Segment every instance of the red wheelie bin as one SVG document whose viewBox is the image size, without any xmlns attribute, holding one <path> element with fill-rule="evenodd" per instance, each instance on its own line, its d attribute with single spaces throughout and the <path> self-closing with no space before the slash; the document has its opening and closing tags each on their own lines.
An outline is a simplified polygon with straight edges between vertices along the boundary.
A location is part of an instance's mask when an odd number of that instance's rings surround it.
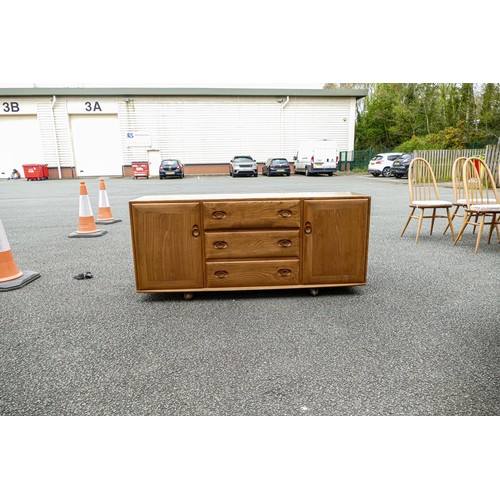
<svg viewBox="0 0 500 500">
<path fill-rule="evenodd" d="M 140 178 L 144 178 L 148 179 L 149 177 L 149 162 L 132 162 L 132 169 L 133 177 L 136 179 Z"/>
<path fill-rule="evenodd" d="M 23 169 L 26 180 L 30 181 L 37 180 L 48 180 L 48 164 L 23 164 Z"/>
</svg>

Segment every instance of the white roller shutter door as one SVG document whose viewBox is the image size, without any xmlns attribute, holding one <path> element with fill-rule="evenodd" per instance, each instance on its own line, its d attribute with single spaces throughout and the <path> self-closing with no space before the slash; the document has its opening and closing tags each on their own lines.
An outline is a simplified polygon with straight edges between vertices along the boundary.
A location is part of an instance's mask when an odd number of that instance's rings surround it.
<svg viewBox="0 0 500 500">
<path fill-rule="evenodd" d="M 118 117 L 110 114 L 98 116 L 90 115 L 70 115 L 70 122 L 76 171 L 77 177 L 98 176 L 122 176 L 121 144 Z"/>
<path fill-rule="evenodd" d="M 23 116 L 0 116 L 0 178 L 7 178 L 11 175 L 13 168 L 17 169 L 24 178 L 22 164 L 43 164 L 43 154 L 39 128 L 36 116 L 25 115 Z"/>
</svg>

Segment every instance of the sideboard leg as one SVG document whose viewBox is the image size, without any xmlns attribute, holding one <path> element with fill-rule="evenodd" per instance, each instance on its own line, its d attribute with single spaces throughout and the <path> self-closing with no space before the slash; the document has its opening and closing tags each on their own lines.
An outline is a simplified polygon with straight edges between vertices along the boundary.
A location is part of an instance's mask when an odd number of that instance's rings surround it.
<svg viewBox="0 0 500 500">
<path fill-rule="evenodd" d="M 310 294 L 313 296 L 317 296 L 319 293 L 319 289 L 315 288 L 311 288 L 310 290 Z"/>
<path fill-rule="evenodd" d="M 185 292 L 184 294 L 184 298 L 185 300 L 189 300 L 193 299 L 193 293 L 191 292 Z"/>
</svg>

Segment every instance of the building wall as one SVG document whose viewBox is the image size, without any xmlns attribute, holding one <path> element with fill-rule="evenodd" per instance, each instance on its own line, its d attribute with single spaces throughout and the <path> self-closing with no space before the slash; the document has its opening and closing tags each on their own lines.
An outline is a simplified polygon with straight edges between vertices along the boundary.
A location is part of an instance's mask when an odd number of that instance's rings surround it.
<svg viewBox="0 0 500 500">
<path fill-rule="evenodd" d="M 23 163 L 48 163 L 51 169 L 63 170 L 70 169 L 78 176 L 95 175 L 123 175 L 124 167 L 135 161 L 143 161 L 152 158 L 178 158 L 186 164 L 225 164 L 236 154 L 250 154 L 261 163 L 271 156 L 284 156 L 291 161 L 301 142 L 313 139 L 331 139 L 336 141 L 340 150 L 351 150 L 354 144 L 355 97 L 320 97 L 292 96 L 288 99 L 271 96 L 135 96 L 128 98 L 116 96 L 98 96 L 36 97 L 16 97 L 0 98 L 1 102 L 18 103 L 0 113 L 3 124 L 21 114 L 27 114 L 38 121 L 42 158 L 24 158 L 22 151 L 13 150 L 4 158 L 17 161 L 17 166 L 3 165 L 0 170 L 9 173 Z M 8 150 L 8 144 L 19 144 L 19 139 L 7 135 L 0 139 Z M 117 128 L 106 138 L 106 127 L 113 128 Z M 82 143 L 89 149 L 88 154 L 82 155 Z M 20 131 L 17 125 L 12 133 L 18 135 Z M 88 119 L 83 119 L 83 115 L 93 115 Z M 155 165 L 151 173 L 156 174 Z"/>
<path fill-rule="evenodd" d="M 122 137 L 126 137 L 128 133 L 145 134 L 150 137 L 150 147 L 160 149 L 163 158 L 178 158 L 187 163 L 214 163 L 227 162 L 236 154 L 251 154 L 259 161 L 264 161 L 271 156 L 284 156 L 291 160 L 301 142 L 313 139 L 335 139 L 340 149 L 353 149 L 354 126 L 351 110 L 355 105 L 355 98 L 313 98 L 291 97 L 288 104 L 280 103 L 273 97 L 191 97 L 157 98 L 137 98 L 125 103 L 119 104 L 119 108 Z M 125 163 L 141 159 L 147 159 L 148 146 L 134 146 L 132 141 L 125 141 L 124 156 Z"/>
</svg>

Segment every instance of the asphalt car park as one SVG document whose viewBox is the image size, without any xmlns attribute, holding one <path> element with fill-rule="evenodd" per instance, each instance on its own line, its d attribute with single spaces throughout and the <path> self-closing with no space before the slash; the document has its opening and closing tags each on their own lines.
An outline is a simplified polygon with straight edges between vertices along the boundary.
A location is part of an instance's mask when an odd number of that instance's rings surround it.
<svg viewBox="0 0 500 500">
<path fill-rule="evenodd" d="M 170 183 L 154 179 L 108 178 L 106 184 L 113 215 L 124 222 L 105 227 L 109 233 L 99 238 L 73 239 L 67 237 L 78 225 L 79 179 L 40 182 L 0 181 L 0 216 L 19 269 L 38 271 L 42 277 L 20 289 L 0 294 L 2 313 L 0 335 L 0 415 L 499 415 L 498 391 L 500 376 L 500 321 L 495 314 L 500 283 L 498 264 L 500 245 L 494 240 L 474 254 L 475 235 L 466 233 L 460 243 L 453 247 L 450 232 L 443 236 L 444 222 L 436 223 L 432 237 L 425 222 L 419 242 L 415 245 L 416 223 L 399 237 L 409 212 L 407 181 L 396 179 L 381 183 L 370 175 L 294 176 L 272 181 L 261 176 L 251 181 L 224 176 L 186 176 L 183 182 Z M 238 192 L 276 192 L 324 191 L 353 191 L 372 195 L 372 204 L 367 287 L 323 289 L 315 298 L 305 290 L 281 290 L 198 293 L 188 302 L 179 294 L 136 294 L 128 210 L 128 200 L 144 195 Z M 95 178 L 85 180 L 95 215 L 97 211 L 99 180 Z M 440 186 L 440 196 L 451 201 L 454 193 L 446 186 Z M 72 276 L 91 271 L 93 279 L 75 280 Z M 478 270 L 488 270 L 483 279 L 478 279 Z"/>
</svg>

